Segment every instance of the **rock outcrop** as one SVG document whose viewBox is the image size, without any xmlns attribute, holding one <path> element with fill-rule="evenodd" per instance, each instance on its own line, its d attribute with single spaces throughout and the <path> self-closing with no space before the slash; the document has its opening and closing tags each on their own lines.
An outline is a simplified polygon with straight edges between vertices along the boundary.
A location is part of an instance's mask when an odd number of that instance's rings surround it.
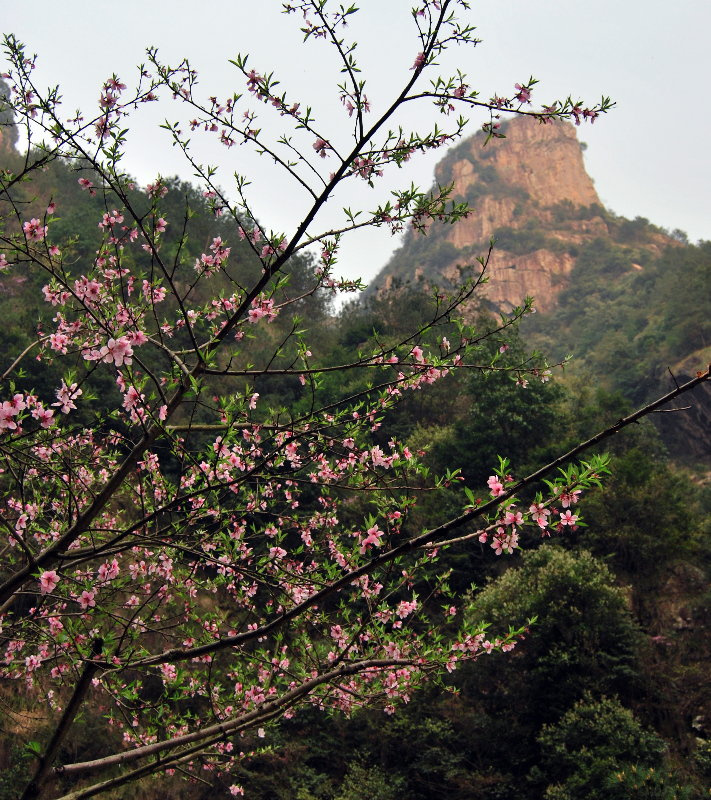
<svg viewBox="0 0 711 800">
<path fill-rule="evenodd" d="M 455 197 L 467 200 L 473 211 L 468 218 L 453 225 L 431 226 L 426 237 L 408 232 L 401 247 L 373 282 L 371 291 L 388 290 L 414 281 L 451 286 L 460 279 L 462 265 L 473 264 L 478 256 L 485 255 L 492 237 L 498 241 L 488 265 L 489 281 L 479 297 L 497 309 L 507 310 L 533 295 L 540 311 L 552 309 L 574 266 L 581 247 L 597 239 L 611 237 L 613 218 L 602 206 L 593 183 L 584 166 L 582 148 L 573 125 L 562 121 L 543 125 L 531 118 L 515 118 L 501 126 L 506 138 L 492 140 L 484 147 L 484 134 L 477 134 L 450 151 L 434 170 L 438 185 L 453 184 Z M 659 253 L 671 240 L 661 234 L 647 236 L 643 246 Z M 636 268 L 630 258 L 630 270 Z"/>
</svg>

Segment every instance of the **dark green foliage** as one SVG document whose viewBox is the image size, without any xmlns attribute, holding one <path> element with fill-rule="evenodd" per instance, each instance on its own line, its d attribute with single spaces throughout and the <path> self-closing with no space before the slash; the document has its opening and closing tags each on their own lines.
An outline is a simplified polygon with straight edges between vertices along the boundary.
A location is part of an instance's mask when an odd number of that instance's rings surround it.
<svg viewBox="0 0 711 800">
<path fill-rule="evenodd" d="M 546 247 L 553 250 L 562 249 L 560 240 L 549 239 L 540 229 L 517 229 L 509 227 L 502 227 L 497 229 L 494 235 L 497 249 L 519 255 L 533 252 Z"/>
<path fill-rule="evenodd" d="M 491 620 L 494 630 L 508 624 L 518 626 L 535 617 L 536 621 L 527 640 L 513 656 L 498 663 L 493 658 L 477 665 L 477 682 L 488 673 L 489 689 L 499 706 L 509 704 L 520 721 L 535 724 L 556 719 L 587 691 L 602 693 L 625 692 L 629 697 L 635 690 L 635 665 L 639 634 L 627 606 L 623 592 L 614 586 L 614 577 L 603 563 L 584 550 L 577 554 L 565 551 L 560 545 L 547 545 L 523 554 L 520 567 L 510 569 L 475 597 L 467 613 L 478 619 Z M 526 681 L 519 681 L 516 675 L 526 675 Z"/>
<path fill-rule="evenodd" d="M 557 723 L 545 726 L 538 738 L 542 754 L 541 766 L 535 773 L 545 777 L 547 785 L 542 796 L 548 800 L 624 800 L 637 797 L 647 800 L 672 800 L 683 796 L 675 791 L 680 788 L 658 769 L 662 766 L 665 744 L 659 737 L 643 728 L 631 712 L 613 698 L 594 699 L 588 695 L 562 716 Z"/>
<path fill-rule="evenodd" d="M 659 258 L 650 258 L 647 253 L 600 239 L 582 247 L 570 280 L 570 287 L 561 293 L 555 315 L 555 335 L 543 335 L 544 327 L 550 329 L 550 321 L 540 318 L 527 320 L 524 327 L 527 334 L 553 358 L 572 352 L 578 364 L 595 374 L 606 388 L 620 390 L 635 404 L 658 392 L 667 365 L 673 368 L 679 361 L 711 343 L 711 330 L 706 301 L 711 280 L 711 243 L 682 247 L 669 247 Z"/>
<path fill-rule="evenodd" d="M 526 388 L 514 386 L 514 376 L 507 373 L 497 372 L 483 375 L 474 373 L 458 387 L 461 402 L 459 414 L 451 419 L 448 426 L 432 433 L 431 461 L 438 471 L 454 465 L 461 468 L 467 485 L 478 490 L 483 485 L 497 463 L 497 457 L 505 453 L 512 463 L 517 474 L 525 474 L 528 468 L 541 463 L 540 455 L 549 447 L 556 428 L 556 403 L 560 396 L 559 388 L 549 384 L 532 383 Z"/>
<path fill-rule="evenodd" d="M 609 216 L 603 207 L 598 204 L 592 204 L 588 206 L 581 206 L 573 204 L 571 201 L 565 200 L 547 208 L 551 212 L 555 222 L 560 223 L 568 221 L 575 221 L 592 219 L 596 217 L 608 218 Z"/>
<path fill-rule="evenodd" d="M 581 543 L 598 555 L 608 557 L 616 572 L 639 587 L 640 594 L 658 582 L 660 573 L 668 569 L 670 564 L 689 558 L 698 558 L 704 552 L 701 493 L 687 476 L 674 471 L 665 463 L 650 459 L 649 454 L 636 446 L 614 459 L 611 466 L 612 474 L 606 491 L 584 498 L 582 506 L 583 512 L 594 520 L 592 528 L 578 536 Z"/>
</svg>

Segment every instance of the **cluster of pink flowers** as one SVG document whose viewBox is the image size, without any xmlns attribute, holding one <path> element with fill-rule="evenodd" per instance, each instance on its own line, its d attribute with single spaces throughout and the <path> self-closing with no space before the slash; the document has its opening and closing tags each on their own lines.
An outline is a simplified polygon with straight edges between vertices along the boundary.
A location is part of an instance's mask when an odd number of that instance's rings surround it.
<svg viewBox="0 0 711 800">
<path fill-rule="evenodd" d="M 87 611 L 88 609 L 96 606 L 95 591 L 83 590 L 81 594 L 77 599 L 77 601 L 83 611 Z"/>
<path fill-rule="evenodd" d="M 383 546 L 381 537 L 385 534 L 375 525 L 367 530 L 367 535 L 360 541 L 360 551 L 361 555 L 365 554 L 370 546 L 379 547 Z"/>
<path fill-rule="evenodd" d="M 117 559 L 114 558 L 111 562 L 105 562 L 100 565 L 97 572 L 97 577 L 100 584 L 105 584 L 115 579 L 120 574 L 120 567 Z"/>
<path fill-rule="evenodd" d="M 92 350 L 84 353 L 84 358 L 91 361 L 96 360 L 100 360 L 107 363 L 114 363 L 117 367 L 126 366 L 130 366 L 132 363 L 133 349 L 131 345 L 131 339 L 127 336 L 122 336 L 117 339 L 110 337 L 105 345 L 97 350 Z"/>
<path fill-rule="evenodd" d="M 40 220 L 33 217 L 31 220 L 23 223 L 23 231 L 26 237 L 30 241 L 42 241 L 48 233 L 48 226 L 42 224 Z"/>
<path fill-rule="evenodd" d="M 498 497 L 505 493 L 505 489 L 500 479 L 496 476 L 490 476 L 487 480 L 487 484 L 489 487 L 492 497 Z"/>
<path fill-rule="evenodd" d="M 77 383 L 73 383 L 68 387 L 63 379 L 62 384 L 56 395 L 59 400 L 53 406 L 59 407 L 62 413 L 67 414 L 70 410 L 74 410 L 77 408 L 74 402 L 77 398 L 83 394 L 83 391 L 78 387 Z"/>
<path fill-rule="evenodd" d="M 60 580 L 58 573 L 54 570 L 46 570 L 40 574 L 39 581 L 41 594 L 47 594 L 53 592 Z"/>
<path fill-rule="evenodd" d="M 376 163 L 371 157 L 354 158 L 351 174 L 357 175 L 367 181 L 369 181 L 375 176 L 379 177 L 383 175 L 383 170 L 378 168 Z"/>
<path fill-rule="evenodd" d="M 46 409 L 36 396 L 17 393 L 12 400 L 3 402 L 0 406 L 0 431 L 8 430 L 18 433 L 22 432 L 21 423 L 19 417 L 22 411 L 30 410 L 31 416 L 40 423 L 41 428 L 49 428 L 53 423 L 54 412 L 50 409 Z"/>
<path fill-rule="evenodd" d="M 105 230 L 111 229 L 118 224 L 123 223 L 124 217 L 120 212 L 115 209 L 110 212 L 105 212 L 100 223 L 99 221 L 98 227 Z"/>
<path fill-rule="evenodd" d="M 231 247 L 225 247 L 221 237 L 215 237 L 210 247 L 211 254 L 203 253 L 200 258 L 195 260 L 195 269 L 199 274 L 208 275 L 218 271 L 229 256 Z"/>
<path fill-rule="evenodd" d="M 260 257 L 263 260 L 286 250 L 288 244 L 286 239 L 282 238 L 277 244 L 266 244 L 261 248 Z"/>
<path fill-rule="evenodd" d="M 543 531 L 548 527 L 548 518 L 551 514 L 551 511 L 541 503 L 534 503 L 529 507 L 529 511 L 532 520 L 536 522 Z"/>
<path fill-rule="evenodd" d="M 146 184 L 146 193 L 152 198 L 160 198 L 165 197 L 168 193 L 168 187 L 163 182 L 160 177 L 153 183 Z"/>
<path fill-rule="evenodd" d="M 78 183 L 82 189 L 88 191 L 90 196 L 96 196 L 96 191 L 94 185 L 89 179 L 83 178 L 78 179 Z"/>
<path fill-rule="evenodd" d="M 418 605 L 416 600 L 413 599 L 412 601 L 401 601 L 398 605 L 396 611 L 397 616 L 401 619 L 404 619 L 411 614 L 416 610 Z"/>
<path fill-rule="evenodd" d="M 71 295 L 66 291 L 56 289 L 52 289 L 49 285 L 45 285 L 42 289 L 45 301 L 51 303 L 53 306 L 62 305 L 67 302 L 67 301 Z"/>
<path fill-rule="evenodd" d="M 102 291 L 102 285 L 94 279 L 89 280 L 86 276 L 82 275 L 79 279 L 75 280 L 74 285 L 74 290 L 77 297 L 88 305 L 92 305 L 96 303 L 101 299 Z M 44 294 L 47 297 L 49 290 Z"/>
<path fill-rule="evenodd" d="M 340 98 L 341 101 L 346 108 L 349 117 L 351 117 L 354 111 L 358 109 L 366 112 L 370 112 L 370 104 L 366 95 L 363 95 L 360 100 L 356 100 L 353 95 L 349 94 L 343 93 Z"/>
<path fill-rule="evenodd" d="M 278 312 L 274 309 L 274 302 L 272 298 L 258 297 L 252 301 L 252 306 L 248 312 L 248 319 L 250 323 L 256 323 L 261 319 L 265 318 L 268 323 L 276 318 Z"/>
<path fill-rule="evenodd" d="M 520 102 L 518 103 L 526 104 L 530 104 L 531 93 L 531 89 L 522 84 L 516 83 L 515 86 L 517 93 L 514 98 Z"/>
<path fill-rule="evenodd" d="M 239 231 L 239 235 L 241 240 L 247 240 L 253 244 L 257 244 L 261 240 L 262 236 L 260 229 L 256 225 L 249 231 L 245 230 L 244 228 L 240 227 Z"/>
<path fill-rule="evenodd" d="M 328 155 L 328 151 L 332 149 L 329 143 L 325 140 L 321 138 L 317 138 L 313 145 L 312 145 L 317 154 L 322 158 L 324 158 Z"/>
<path fill-rule="evenodd" d="M 25 400 L 24 395 L 18 393 L 14 395 L 13 399 L 9 401 L 4 401 L 0 407 L 0 430 L 15 430 L 18 426 L 16 420 L 17 415 L 27 407 Z"/>
<path fill-rule="evenodd" d="M 164 286 L 152 286 L 150 282 L 144 279 L 142 283 L 142 292 L 144 297 L 149 303 L 154 304 L 160 303 L 165 299 L 167 292 Z"/>
</svg>

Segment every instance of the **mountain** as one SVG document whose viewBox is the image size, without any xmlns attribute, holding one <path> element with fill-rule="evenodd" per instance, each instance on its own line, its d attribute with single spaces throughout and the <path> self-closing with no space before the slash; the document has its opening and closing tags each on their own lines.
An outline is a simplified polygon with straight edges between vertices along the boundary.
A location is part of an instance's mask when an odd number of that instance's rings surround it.
<svg viewBox="0 0 711 800">
<path fill-rule="evenodd" d="M 506 138 L 490 140 L 487 145 L 482 131 L 453 148 L 437 166 L 434 174 L 438 185 L 454 184 L 455 199 L 466 200 L 473 210 L 469 217 L 451 226 L 430 227 L 427 237 L 408 231 L 402 245 L 372 283 L 371 293 L 390 289 L 414 280 L 447 286 L 459 281 L 459 265 L 473 263 L 475 258 L 486 254 L 492 236 L 497 244 L 488 266 L 489 282 L 481 294 L 488 303 L 503 311 L 520 304 L 527 295 L 535 296 L 537 309 L 547 311 L 554 307 L 559 293 L 567 286 L 582 247 L 600 238 L 615 241 L 629 239 L 635 228 L 645 228 L 643 240 L 636 243 L 649 254 L 659 255 L 664 248 L 677 242 L 652 226 L 618 219 L 604 209 L 583 163 L 583 146 L 577 139 L 575 126 L 565 122 L 542 124 L 530 118 L 518 117 L 500 126 Z M 631 252 L 627 267 L 630 271 L 642 269 Z"/>
<path fill-rule="evenodd" d="M 500 127 L 506 138 L 486 141 L 480 132 L 449 151 L 434 171 L 438 185 L 452 184 L 454 197 L 468 202 L 473 212 L 453 225 L 430 225 L 425 236 L 412 230 L 370 286 L 366 300 L 410 286 L 449 288 L 480 269 L 475 259 L 487 253 L 492 237 L 496 243 L 487 268 L 489 279 L 476 296 L 485 310 L 506 312 L 532 295 L 539 313 L 524 319 L 521 329 L 528 346 L 542 350 L 553 362 L 574 355 L 569 372 L 584 384 L 621 395 L 635 407 L 662 394 L 706 368 L 711 358 L 711 327 L 707 307 L 711 291 L 711 242 L 690 245 L 680 231 L 671 235 L 640 217 L 630 221 L 604 209 L 583 163 L 583 148 L 571 123 L 541 124 L 530 118 L 514 118 Z M 682 462 L 708 463 L 711 455 L 708 433 L 711 422 L 711 386 L 698 386 L 684 414 L 659 414 L 658 424 L 669 451 Z"/>
</svg>

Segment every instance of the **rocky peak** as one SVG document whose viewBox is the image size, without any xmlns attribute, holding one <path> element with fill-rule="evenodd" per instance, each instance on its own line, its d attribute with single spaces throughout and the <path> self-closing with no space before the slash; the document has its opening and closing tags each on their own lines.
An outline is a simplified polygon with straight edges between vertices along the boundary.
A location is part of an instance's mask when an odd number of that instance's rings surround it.
<svg viewBox="0 0 711 800">
<path fill-rule="evenodd" d="M 491 171 L 495 170 L 499 181 L 510 188 L 515 187 L 544 206 L 552 206 L 561 203 L 571 203 L 576 206 L 588 206 L 601 203 L 592 181 L 584 167 L 581 145 L 577 138 L 574 125 L 563 122 L 551 122 L 543 125 L 530 117 L 521 117 L 512 120 L 504 127 L 505 139 L 493 139 L 484 147 L 484 138 L 481 134 L 470 138 L 452 152 L 434 171 L 439 183 L 454 182 L 458 193 L 465 195 L 470 188 L 478 186 L 486 192 L 487 183 L 492 179 Z M 494 217 L 490 222 L 494 225 L 509 224 L 513 218 Z M 480 217 L 476 209 L 473 218 L 478 221 Z"/>
<path fill-rule="evenodd" d="M 472 264 L 477 257 L 486 254 L 491 237 L 498 241 L 488 267 L 489 281 L 482 293 L 485 300 L 502 311 L 520 304 L 527 295 L 533 295 L 540 310 L 552 309 L 574 266 L 581 247 L 595 239 L 614 236 L 615 220 L 602 206 L 593 183 L 584 166 L 582 148 L 573 125 L 565 122 L 541 123 L 529 117 L 518 117 L 501 124 L 505 138 L 492 140 L 484 147 L 485 137 L 480 132 L 451 149 L 437 166 L 434 174 L 439 185 L 453 183 L 455 197 L 468 201 L 472 211 L 468 218 L 450 226 L 431 226 L 426 237 L 408 231 L 401 247 L 376 278 L 371 291 L 390 290 L 399 284 L 417 281 L 440 285 L 459 281 L 461 265 Z M 664 235 L 648 235 L 644 246 L 658 251 L 670 241 Z M 636 268 L 631 256 L 630 269 Z"/>
</svg>

